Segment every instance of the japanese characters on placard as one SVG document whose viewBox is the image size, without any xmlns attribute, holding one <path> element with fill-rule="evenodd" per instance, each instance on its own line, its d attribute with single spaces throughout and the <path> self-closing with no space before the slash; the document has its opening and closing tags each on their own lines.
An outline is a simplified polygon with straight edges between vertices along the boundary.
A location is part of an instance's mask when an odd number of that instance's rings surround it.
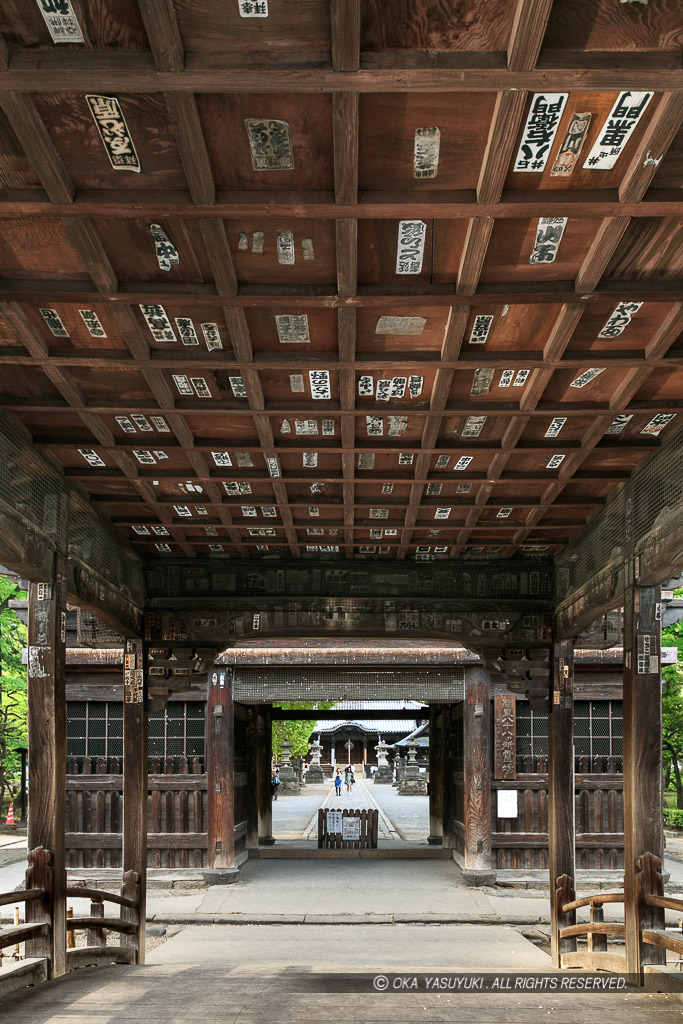
<svg viewBox="0 0 683 1024">
<path fill-rule="evenodd" d="M 572 172 L 577 162 L 591 122 L 591 113 L 575 113 L 571 117 L 565 136 L 555 156 L 550 176 L 557 176 L 568 177 Z"/>
<path fill-rule="evenodd" d="M 461 456 L 453 467 L 453 471 L 462 471 L 468 468 L 473 460 L 473 456 Z"/>
<path fill-rule="evenodd" d="M 166 272 L 170 271 L 172 266 L 180 264 L 179 257 L 176 249 L 159 224 L 153 223 L 150 226 L 150 231 L 155 244 L 155 250 L 158 263 L 160 269 Z"/>
<path fill-rule="evenodd" d="M 488 368 L 479 368 L 474 371 L 473 381 L 471 389 L 471 395 L 474 396 L 488 393 L 495 373 L 494 369 Z"/>
<path fill-rule="evenodd" d="M 107 336 L 96 312 L 91 309 L 79 309 L 79 313 L 90 335 L 96 338 L 106 338 Z"/>
<path fill-rule="evenodd" d="M 222 341 L 217 323 L 201 323 L 201 328 L 208 351 L 218 350 L 223 348 Z"/>
<path fill-rule="evenodd" d="M 608 170 L 613 168 L 652 98 L 653 92 L 639 92 L 625 91 L 620 94 L 600 131 L 597 139 L 583 165 L 584 168 L 596 170 Z"/>
<path fill-rule="evenodd" d="M 54 337 L 61 337 L 68 338 L 69 334 L 59 315 L 55 309 L 49 308 L 40 308 L 39 311 L 45 322 L 48 328 Z"/>
<path fill-rule="evenodd" d="M 296 259 L 294 237 L 292 231 L 287 230 L 277 232 L 276 240 L 278 263 L 287 266 L 295 264 Z"/>
<path fill-rule="evenodd" d="M 552 438 L 557 437 L 567 421 L 567 417 L 554 417 L 545 432 L 545 438 Z"/>
<path fill-rule="evenodd" d="M 183 345 L 188 346 L 199 346 L 199 341 L 192 319 L 187 317 L 175 317 L 174 319 Z"/>
<path fill-rule="evenodd" d="M 392 316 L 384 315 L 379 317 L 375 329 L 375 333 L 379 335 L 394 335 L 417 336 L 423 333 L 427 321 L 425 317 L 405 316 Z"/>
<path fill-rule="evenodd" d="M 275 317 L 278 334 L 279 339 L 281 343 L 306 343 L 310 341 L 308 317 L 305 313 L 301 315 L 276 315 Z"/>
<path fill-rule="evenodd" d="M 658 413 L 642 428 L 641 433 L 656 436 L 675 418 L 676 413 Z"/>
<path fill-rule="evenodd" d="M 120 105 L 118 98 L 91 94 L 85 97 L 111 164 L 114 169 L 130 170 L 139 173 L 141 168 L 137 153 Z"/>
<path fill-rule="evenodd" d="M 154 340 L 160 343 L 172 343 L 178 341 L 167 314 L 163 306 L 159 304 L 140 304 L 140 308 L 146 321 Z"/>
<path fill-rule="evenodd" d="M 570 383 L 570 387 L 582 388 L 592 381 L 605 370 L 605 367 L 592 367 L 583 372 L 580 376 Z"/>
<path fill-rule="evenodd" d="M 569 93 L 539 93 L 533 95 L 528 116 L 524 128 L 521 142 L 513 170 L 525 172 L 541 172 L 545 168 L 566 101 Z"/>
<path fill-rule="evenodd" d="M 494 318 L 494 315 L 476 315 L 474 319 L 473 325 L 469 340 L 469 344 L 485 344 L 488 338 Z"/>
<path fill-rule="evenodd" d="M 622 334 L 630 322 L 633 316 L 642 306 L 643 302 L 635 302 L 623 301 L 618 303 L 600 332 L 597 337 L 611 339 L 617 337 Z"/>
<path fill-rule="evenodd" d="M 96 468 L 103 467 L 106 465 L 97 452 L 91 449 L 78 449 L 79 453 L 91 467 Z"/>
<path fill-rule="evenodd" d="M 269 119 L 247 118 L 245 122 L 251 152 L 253 169 L 257 171 L 268 170 L 290 170 L 294 168 L 294 160 L 290 128 L 288 122 L 281 120 Z"/>
<path fill-rule="evenodd" d="M 81 28 L 73 9 L 71 0 L 36 0 L 37 5 L 48 29 L 52 40 L 55 44 L 64 43 L 85 43 Z"/>
<path fill-rule="evenodd" d="M 330 372 L 327 370 L 310 370 L 309 375 L 311 397 L 316 400 L 331 400 L 331 389 Z"/>
<path fill-rule="evenodd" d="M 623 413 L 617 415 L 605 432 L 608 435 L 616 435 L 621 434 L 627 425 L 633 417 L 633 414 L 627 414 Z"/>
<path fill-rule="evenodd" d="M 506 694 L 494 696 L 494 778 L 500 780 L 514 780 L 516 776 L 516 697 Z"/>
<path fill-rule="evenodd" d="M 239 12 L 242 18 L 267 18 L 269 14 L 268 5 L 268 0 L 237 0 Z"/>
<path fill-rule="evenodd" d="M 558 468 L 566 456 L 563 454 L 553 454 L 549 460 L 546 466 L 547 469 L 554 469 Z"/>
<path fill-rule="evenodd" d="M 413 174 L 415 179 L 436 178 L 438 169 L 441 133 L 438 127 L 426 127 L 415 130 L 414 151 L 414 165 Z"/>
<path fill-rule="evenodd" d="M 247 393 L 242 376 L 229 376 L 228 380 L 232 391 L 235 398 L 242 399 L 247 399 Z"/>
<path fill-rule="evenodd" d="M 486 416 L 468 416 L 462 431 L 462 437 L 474 437 L 480 435 L 487 418 Z"/>
<path fill-rule="evenodd" d="M 396 265 L 396 275 L 413 275 L 420 274 L 422 269 L 426 232 L 426 222 L 419 220 L 404 220 L 399 222 Z"/>
<path fill-rule="evenodd" d="M 568 219 L 564 217 L 541 217 L 538 222 L 535 243 L 528 262 L 532 264 L 551 263 L 555 261 Z"/>
</svg>

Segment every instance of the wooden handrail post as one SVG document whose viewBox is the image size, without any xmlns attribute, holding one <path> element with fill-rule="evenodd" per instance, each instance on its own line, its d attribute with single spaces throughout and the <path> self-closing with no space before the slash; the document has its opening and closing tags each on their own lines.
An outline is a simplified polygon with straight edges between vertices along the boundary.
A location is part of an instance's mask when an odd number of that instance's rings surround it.
<svg viewBox="0 0 683 1024">
<path fill-rule="evenodd" d="M 598 933 L 589 933 L 587 937 L 587 948 L 589 952 L 607 952 L 607 935 Z M 604 909 L 602 903 L 596 902 L 591 904 L 590 909 L 590 923 L 604 923 Z"/>
<path fill-rule="evenodd" d="M 553 643 L 553 671 L 548 724 L 549 738 L 548 792 L 549 816 L 549 862 L 551 895 L 564 877 L 573 880 L 575 873 L 574 771 L 573 724 L 573 641 L 564 640 Z M 561 967 L 561 954 L 576 949 L 576 938 L 560 940 L 558 931 L 568 923 L 560 912 L 557 895 L 555 900 L 551 899 L 551 950 L 553 967 Z"/>
<path fill-rule="evenodd" d="M 25 889 L 42 889 L 45 895 L 40 899 L 32 900 L 25 903 L 25 922 L 30 923 L 39 923 L 48 925 L 48 933 L 43 936 L 38 936 L 27 941 L 25 947 L 26 957 L 45 958 L 51 963 L 47 977 L 51 976 L 52 946 L 50 931 L 52 923 L 52 909 L 54 905 L 53 888 L 53 871 L 51 851 L 43 848 L 29 850 L 27 855 L 28 867 L 25 878 Z M 63 913 L 66 922 L 66 906 Z M 66 936 L 64 956 L 66 957 Z"/>
<path fill-rule="evenodd" d="M 562 967 L 561 958 L 562 954 L 576 951 L 577 945 L 575 937 L 561 939 L 559 934 L 562 929 L 576 924 L 576 910 L 565 912 L 562 908 L 576 898 L 573 878 L 567 875 L 562 875 L 557 878 L 555 885 L 551 892 L 551 948 L 554 967 Z"/>
<path fill-rule="evenodd" d="M 139 926 L 136 934 L 128 934 L 122 933 L 120 939 L 120 946 L 127 949 L 134 948 L 138 964 L 144 962 L 144 929 L 139 929 L 140 915 L 140 897 L 141 891 L 139 875 L 134 871 L 130 870 L 123 874 L 121 890 L 120 895 L 135 902 L 134 908 L 121 906 L 119 917 L 122 922 L 131 923 Z M 140 950 L 140 940 L 143 944 L 142 956 Z M 142 931 L 142 940 L 139 938 Z"/>
<path fill-rule="evenodd" d="M 87 936 L 86 940 L 88 946 L 102 946 L 106 945 L 106 936 L 104 930 L 98 927 L 92 927 L 87 930 Z M 90 914 L 91 918 L 95 919 L 104 917 L 104 905 L 102 901 L 92 899 L 90 907 Z"/>
<path fill-rule="evenodd" d="M 640 934 L 643 927 L 660 927 L 664 914 L 657 908 L 648 908 L 643 898 L 658 885 L 656 862 L 661 866 L 663 855 L 662 777 L 661 629 L 661 592 L 659 587 L 646 587 L 637 585 L 637 561 L 627 565 L 627 581 L 624 603 L 623 729 L 624 737 L 624 898 L 627 973 L 642 976 L 642 964 L 665 964 L 667 951 L 653 946 L 643 947 Z M 644 859 L 647 854 L 652 855 L 652 860 Z"/>
</svg>

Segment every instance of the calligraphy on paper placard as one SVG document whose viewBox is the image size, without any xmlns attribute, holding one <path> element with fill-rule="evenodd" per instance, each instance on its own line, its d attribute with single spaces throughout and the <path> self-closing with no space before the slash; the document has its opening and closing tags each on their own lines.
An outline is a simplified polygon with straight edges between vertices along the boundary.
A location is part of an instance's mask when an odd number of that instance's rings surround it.
<svg viewBox="0 0 683 1024">
<path fill-rule="evenodd" d="M 494 778 L 498 780 L 514 780 L 516 776 L 516 697 L 506 694 L 494 696 Z"/>
</svg>

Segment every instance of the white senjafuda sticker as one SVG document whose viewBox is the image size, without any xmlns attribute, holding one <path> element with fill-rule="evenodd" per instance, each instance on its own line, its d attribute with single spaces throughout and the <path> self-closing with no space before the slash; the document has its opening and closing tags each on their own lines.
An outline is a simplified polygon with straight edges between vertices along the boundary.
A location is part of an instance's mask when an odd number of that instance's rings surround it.
<svg viewBox="0 0 683 1024">
<path fill-rule="evenodd" d="M 40 11 L 54 43 L 84 43 L 84 37 L 70 0 L 35 0 Z"/>
<path fill-rule="evenodd" d="M 88 331 L 92 337 L 99 338 L 106 338 L 107 336 L 101 323 L 95 311 L 90 309 L 79 309 L 79 313 Z"/>
<path fill-rule="evenodd" d="M 185 317 L 174 317 L 182 343 L 186 346 L 199 346 L 199 341 L 192 319 Z"/>
<path fill-rule="evenodd" d="M 553 454 L 549 460 L 546 466 L 547 469 L 553 469 L 558 468 L 566 456 L 563 454 Z"/>
<path fill-rule="evenodd" d="M 385 315 L 379 317 L 375 330 L 375 334 L 382 335 L 396 335 L 417 336 L 423 333 L 427 320 L 423 317 L 401 316 L 389 316 Z"/>
<path fill-rule="evenodd" d="M 675 417 L 676 413 L 658 413 L 642 428 L 641 433 L 657 436 Z"/>
<path fill-rule="evenodd" d="M 577 162 L 590 125 L 592 116 L 590 112 L 582 113 L 575 113 L 571 117 L 565 136 L 555 157 L 551 171 L 550 176 L 560 176 L 567 177 L 571 174 Z"/>
<path fill-rule="evenodd" d="M 653 95 L 653 92 L 635 92 L 627 91 L 620 94 L 600 131 L 597 139 L 583 165 L 584 169 L 592 169 L 603 170 L 612 169 L 627 143 Z"/>
<path fill-rule="evenodd" d="M 489 368 L 479 368 L 474 371 L 473 381 L 471 389 L 471 395 L 475 396 L 480 394 L 484 394 L 489 392 L 495 371 Z"/>
<path fill-rule="evenodd" d="M 69 337 L 68 332 L 56 310 L 51 308 L 40 308 L 39 311 L 45 322 L 48 328 L 54 337 Z"/>
<path fill-rule="evenodd" d="M 138 156 L 133 141 L 117 98 L 92 94 L 88 94 L 85 98 L 88 104 L 113 169 L 129 170 L 139 173 L 141 168 Z"/>
<path fill-rule="evenodd" d="M 285 230 L 277 233 L 276 240 L 278 261 L 279 265 L 294 266 L 296 257 L 294 236 L 291 230 Z"/>
<path fill-rule="evenodd" d="M 567 222 L 567 217 L 540 217 L 537 226 L 535 243 L 529 258 L 529 264 L 551 263 L 555 261 Z"/>
<path fill-rule="evenodd" d="M 414 179 L 436 178 L 438 170 L 440 143 L 440 131 L 438 127 L 426 127 L 415 130 L 414 153 Z"/>
<path fill-rule="evenodd" d="M 374 383 L 373 376 L 363 375 L 358 380 L 358 392 L 360 397 L 373 397 L 374 391 Z"/>
<path fill-rule="evenodd" d="M 597 368 L 593 367 L 588 369 L 573 381 L 571 382 L 570 387 L 582 388 L 592 381 L 605 370 L 605 367 Z"/>
<path fill-rule="evenodd" d="M 642 302 L 634 302 L 622 301 L 617 304 L 598 336 L 600 338 L 606 338 L 610 339 L 621 335 L 631 321 L 633 315 L 640 309 L 643 304 Z"/>
<path fill-rule="evenodd" d="M 97 453 L 96 451 L 89 449 L 79 449 L 78 451 L 91 467 L 104 467 L 105 463 Z"/>
<path fill-rule="evenodd" d="M 282 343 L 306 343 L 310 342 L 308 316 L 305 314 L 301 315 L 276 315 L 275 317 L 279 340 Z"/>
<path fill-rule="evenodd" d="M 551 438 L 557 437 L 567 421 L 567 417 L 554 417 L 552 420 L 546 431 L 544 437 Z"/>
<path fill-rule="evenodd" d="M 192 396 L 194 392 L 188 377 L 185 375 L 177 375 L 173 374 L 173 379 L 180 394 L 183 395 L 188 395 Z"/>
<path fill-rule="evenodd" d="M 208 351 L 211 351 L 223 348 L 220 334 L 218 326 L 216 323 L 203 323 L 200 325 L 202 330 Z"/>
<path fill-rule="evenodd" d="M 331 399 L 331 393 L 330 372 L 327 370 L 310 370 L 309 375 L 311 398 L 319 400 L 327 400 Z"/>
<path fill-rule="evenodd" d="M 396 267 L 396 275 L 413 275 L 421 273 L 422 269 L 426 231 L 426 222 L 419 220 L 404 220 L 399 222 Z"/>
<path fill-rule="evenodd" d="M 627 425 L 633 417 L 633 414 L 628 414 L 622 413 L 617 416 L 610 425 L 605 432 L 608 435 L 617 435 L 622 433 Z"/>
<path fill-rule="evenodd" d="M 538 93 L 533 95 L 519 150 L 512 170 L 524 172 L 541 172 L 545 168 L 566 101 L 569 93 Z"/>
<path fill-rule="evenodd" d="M 155 341 L 160 342 L 169 343 L 176 342 L 177 339 L 167 314 L 163 306 L 159 304 L 140 304 L 140 308 Z"/>
<path fill-rule="evenodd" d="M 159 224 L 153 223 L 150 226 L 150 231 L 155 244 L 156 255 L 159 267 L 163 272 L 168 272 L 173 265 L 179 265 L 179 257 L 176 249 L 165 233 L 162 227 Z"/>
<path fill-rule="evenodd" d="M 473 325 L 469 340 L 469 344 L 483 344 L 487 341 L 494 318 L 494 315 L 476 315 L 474 319 Z"/>
<path fill-rule="evenodd" d="M 257 171 L 268 170 L 285 170 L 294 169 L 294 161 L 290 129 L 287 121 L 255 118 L 246 118 L 245 123 L 251 151 L 253 169 Z"/>
<path fill-rule="evenodd" d="M 486 422 L 487 416 L 468 416 L 462 431 L 462 437 L 472 437 L 479 436 Z"/>
<path fill-rule="evenodd" d="M 269 14 L 268 7 L 268 0 L 238 0 L 239 13 L 242 18 L 267 18 Z"/>
</svg>

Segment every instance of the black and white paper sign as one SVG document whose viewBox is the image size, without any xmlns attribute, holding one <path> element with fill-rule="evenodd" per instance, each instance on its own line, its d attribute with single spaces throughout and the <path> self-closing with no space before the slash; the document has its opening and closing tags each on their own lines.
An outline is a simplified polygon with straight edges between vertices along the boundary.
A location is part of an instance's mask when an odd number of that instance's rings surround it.
<svg viewBox="0 0 683 1024">
<path fill-rule="evenodd" d="M 366 424 L 367 434 L 370 436 L 383 436 L 384 431 L 383 418 L 376 416 L 366 416 Z"/>
<path fill-rule="evenodd" d="M 605 367 L 594 367 L 588 369 L 573 381 L 570 384 L 571 387 L 580 388 L 584 387 L 593 380 L 605 370 Z"/>
<path fill-rule="evenodd" d="M 378 379 L 376 382 L 376 394 L 375 396 L 377 401 L 388 401 L 391 397 L 391 391 L 392 383 L 391 379 Z"/>
<path fill-rule="evenodd" d="M 89 449 L 78 449 L 79 453 L 92 468 L 104 467 L 105 463 L 97 453 L 96 451 Z"/>
<path fill-rule="evenodd" d="M 180 395 L 187 396 L 193 396 L 194 392 L 187 375 L 174 374 L 173 379 Z"/>
<path fill-rule="evenodd" d="M 278 478 L 281 476 L 279 463 L 277 457 L 267 457 L 266 462 L 268 471 L 271 478 Z"/>
<path fill-rule="evenodd" d="M 370 518 L 379 519 L 384 519 L 388 518 L 389 514 L 389 510 L 385 508 L 370 508 Z"/>
<path fill-rule="evenodd" d="M 160 416 L 151 416 L 151 421 L 153 425 L 158 432 L 170 432 L 170 429 L 164 418 Z"/>
<path fill-rule="evenodd" d="M 426 491 L 426 496 L 437 496 L 441 494 L 443 484 L 437 483 L 432 482 L 427 484 Z"/>
<path fill-rule="evenodd" d="M 439 455 L 436 460 L 435 467 L 437 469 L 445 469 L 448 467 L 450 460 L 450 456 L 446 455 Z"/>
<path fill-rule="evenodd" d="M 547 463 L 546 468 L 549 469 L 554 469 L 558 468 L 566 456 L 563 454 L 554 454 Z"/>
<path fill-rule="evenodd" d="M 440 141 L 441 135 L 438 127 L 426 127 L 415 130 L 414 151 L 414 178 L 418 179 L 433 178 L 437 177 L 439 159 Z"/>
<path fill-rule="evenodd" d="M 360 397 L 373 397 L 374 393 L 374 381 L 372 376 L 364 375 L 358 378 L 358 392 Z"/>
<path fill-rule="evenodd" d="M 472 487 L 471 483 L 458 483 L 456 487 L 456 493 L 470 493 Z"/>
<path fill-rule="evenodd" d="M 286 121 L 248 118 L 245 123 L 251 151 L 253 169 L 257 171 L 270 170 L 289 170 L 294 168 L 294 161 L 290 129 L 289 125 Z"/>
<path fill-rule="evenodd" d="M 519 150 L 512 170 L 526 172 L 541 172 L 545 168 L 569 93 L 538 93 L 533 95 Z"/>
<path fill-rule="evenodd" d="M 160 343 L 169 343 L 176 342 L 177 338 L 164 307 L 159 304 L 140 304 L 140 308 L 146 321 L 154 340 Z"/>
<path fill-rule="evenodd" d="M 308 469 L 317 468 L 318 464 L 318 452 L 304 452 L 302 458 L 303 469 L 304 468 Z"/>
<path fill-rule="evenodd" d="M 635 302 L 623 301 L 618 303 L 597 337 L 611 339 L 620 336 L 624 331 L 630 322 L 633 316 L 642 306 L 643 302 Z"/>
<path fill-rule="evenodd" d="M 153 432 L 153 428 L 152 425 L 143 414 L 136 413 L 132 413 L 130 418 L 140 431 L 145 432 Z"/>
<path fill-rule="evenodd" d="M 311 396 L 314 400 L 331 400 L 331 391 L 330 372 L 327 370 L 310 370 L 309 377 Z"/>
<path fill-rule="evenodd" d="M 53 42 L 57 44 L 64 43 L 84 43 L 84 37 L 70 0 L 35 0 L 48 29 Z"/>
<path fill-rule="evenodd" d="M 40 308 L 39 311 L 52 335 L 55 337 L 61 337 L 68 338 L 69 334 L 56 310 L 51 308 Z"/>
<path fill-rule="evenodd" d="M 399 222 L 396 267 L 396 275 L 415 275 L 421 273 L 422 269 L 426 231 L 426 222 L 419 220 L 404 220 Z"/>
<path fill-rule="evenodd" d="M 514 378 L 515 372 L 513 369 L 506 369 L 501 371 L 501 375 L 498 384 L 499 388 L 506 388 L 511 386 Z"/>
<path fill-rule="evenodd" d="M 91 309 L 79 309 L 79 313 L 90 335 L 95 338 L 106 338 L 107 336 L 96 312 Z"/>
<path fill-rule="evenodd" d="M 335 430 L 334 424 L 334 420 L 326 418 L 322 420 L 322 432 L 323 436 L 334 436 Z"/>
<path fill-rule="evenodd" d="M 524 386 L 527 380 L 530 373 L 530 369 L 519 369 L 517 373 L 513 382 L 513 387 L 519 387 Z"/>
<path fill-rule="evenodd" d="M 511 507 L 504 507 L 499 509 L 497 513 L 497 518 L 508 518 L 511 514 L 513 510 Z"/>
<path fill-rule="evenodd" d="M 375 459 L 375 453 L 371 452 L 362 452 L 364 453 L 359 453 L 357 462 L 358 464 L 358 469 L 365 470 L 370 470 L 374 469 Z"/>
<path fill-rule="evenodd" d="M 472 437 L 479 436 L 486 422 L 487 416 L 468 416 L 462 431 L 462 437 Z"/>
<path fill-rule="evenodd" d="M 239 13 L 242 18 L 267 18 L 269 14 L 268 5 L 268 0 L 238 0 Z"/>
<path fill-rule="evenodd" d="M 591 122 L 592 113 L 572 113 L 570 121 L 564 138 L 555 157 L 551 171 L 550 176 L 568 177 L 572 172 L 577 162 Z"/>
<path fill-rule="evenodd" d="M 485 344 L 488 338 L 494 318 L 494 315 L 476 315 L 474 319 L 473 325 L 469 340 L 469 344 Z"/>
<path fill-rule="evenodd" d="M 494 369 L 486 368 L 477 368 L 474 373 L 471 391 L 472 396 L 488 393 L 495 373 Z"/>
<path fill-rule="evenodd" d="M 229 381 L 231 389 L 235 398 L 242 399 L 247 399 L 247 393 L 242 376 L 229 376 Z"/>
<path fill-rule="evenodd" d="M 556 417 L 553 418 L 544 435 L 547 438 L 552 438 L 557 437 L 567 421 L 567 417 Z"/>
<path fill-rule="evenodd" d="M 409 377 L 408 384 L 408 388 L 411 399 L 417 399 L 422 393 L 424 380 L 423 376 L 413 375 Z"/>
<path fill-rule="evenodd" d="M 399 466 L 412 465 L 414 458 L 414 453 L 399 453 L 398 464 Z"/>
<path fill-rule="evenodd" d="M 462 471 L 466 469 L 470 464 L 473 460 L 473 456 L 461 456 L 453 468 L 454 471 Z"/>
<path fill-rule="evenodd" d="M 124 416 L 115 416 L 116 421 L 124 432 L 128 433 L 132 433 L 136 432 L 136 428 L 128 417 Z"/>
<path fill-rule="evenodd" d="M 621 434 L 627 425 L 633 417 L 633 414 L 627 414 L 623 413 L 616 416 L 616 417 L 607 429 L 605 433 L 608 435 L 616 435 Z"/>
<path fill-rule="evenodd" d="M 393 493 L 394 485 L 393 483 L 384 483 L 382 486 L 382 495 L 389 495 Z"/>
<path fill-rule="evenodd" d="M 276 238 L 278 262 L 280 265 L 291 266 L 295 265 L 296 257 L 294 235 L 290 230 L 279 231 Z"/>
<path fill-rule="evenodd" d="M 316 420 L 308 419 L 306 420 L 295 420 L 295 434 L 303 436 L 318 435 L 318 424 Z"/>
<path fill-rule="evenodd" d="M 406 431 L 408 423 L 408 417 L 399 415 L 391 415 L 387 417 L 388 437 L 394 437 L 402 435 Z"/>
<path fill-rule="evenodd" d="M 310 341 L 308 318 L 306 314 L 301 315 L 276 315 L 275 317 L 279 339 L 281 343 L 306 343 Z"/>
<path fill-rule="evenodd" d="M 223 348 L 219 329 L 217 323 L 201 323 L 201 327 L 207 349 L 210 351 L 221 349 Z"/>
<path fill-rule="evenodd" d="M 91 94 L 85 97 L 111 164 L 114 169 L 130 170 L 139 173 L 141 168 L 137 153 L 118 100 L 116 97 Z"/>
<path fill-rule="evenodd" d="M 391 383 L 391 388 L 390 397 L 393 398 L 400 399 L 404 397 L 407 383 L 407 377 L 393 377 Z"/>
<path fill-rule="evenodd" d="M 535 243 L 529 258 L 529 264 L 540 264 L 551 263 L 555 261 L 568 219 L 564 217 L 540 217 L 537 226 Z"/>
<path fill-rule="evenodd" d="M 427 320 L 423 317 L 401 316 L 385 316 L 379 316 L 375 330 L 376 335 L 394 335 L 417 336 L 423 333 Z"/>
<path fill-rule="evenodd" d="M 450 515 L 451 511 L 450 507 L 446 508 L 437 508 L 435 511 L 434 518 L 438 520 L 439 519 L 448 519 Z"/>
<path fill-rule="evenodd" d="M 187 317 L 175 317 L 175 322 L 183 345 L 188 346 L 199 346 L 199 341 L 192 319 Z"/>
<path fill-rule="evenodd" d="M 211 398 L 212 395 L 206 380 L 204 377 L 191 377 L 190 381 L 198 398 Z"/>
<path fill-rule="evenodd" d="M 290 374 L 289 376 L 291 392 L 297 394 L 305 392 L 305 387 L 303 374 Z"/>
<path fill-rule="evenodd" d="M 148 450 L 133 450 L 134 457 L 143 465 L 155 465 L 157 461 L 152 452 Z"/>
<path fill-rule="evenodd" d="M 658 413 L 642 428 L 641 433 L 656 436 L 675 418 L 676 413 Z"/>
<path fill-rule="evenodd" d="M 165 233 L 162 227 L 159 224 L 153 223 L 150 226 L 150 231 L 155 244 L 155 250 L 158 263 L 160 269 L 165 272 L 170 271 L 172 266 L 179 264 L 179 257 L 176 249 Z"/>
<path fill-rule="evenodd" d="M 583 165 L 584 169 L 605 170 L 612 169 L 628 142 L 634 130 L 653 96 L 653 92 L 637 92 L 627 91 L 621 93 L 601 129 L 597 139 Z"/>
<path fill-rule="evenodd" d="M 219 467 L 232 467 L 232 462 L 230 456 L 228 452 L 212 452 L 212 457 L 215 463 Z"/>
</svg>

